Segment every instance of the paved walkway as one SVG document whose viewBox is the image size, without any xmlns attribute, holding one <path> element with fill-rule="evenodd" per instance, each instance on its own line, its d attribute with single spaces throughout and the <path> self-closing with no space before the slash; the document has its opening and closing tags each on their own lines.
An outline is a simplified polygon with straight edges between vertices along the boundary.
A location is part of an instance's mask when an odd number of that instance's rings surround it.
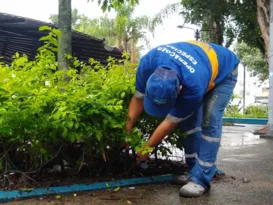
<svg viewBox="0 0 273 205">
<path fill-rule="evenodd" d="M 80 205 L 90 204 L 103 205 L 110 205 L 134 204 L 143 205 L 147 204 L 156 205 L 219 205 L 227 205 L 231 204 L 240 205 L 269 205 L 273 204 L 273 140 L 260 139 L 251 133 L 257 127 L 251 126 L 244 127 L 224 127 L 224 132 L 219 155 L 218 167 L 226 173 L 226 177 L 214 183 L 210 192 L 199 198 L 192 199 L 179 197 L 178 192 L 180 187 L 176 185 L 169 185 L 167 184 L 136 187 L 132 190 L 124 188 L 114 194 L 114 198 L 109 200 L 111 194 L 107 191 L 88 193 L 82 194 L 75 197 L 71 195 L 65 196 L 58 200 L 53 197 L 27 200 L 17 202 L 7 203 L 13 205 L 55 204 Z"/>
</svg>

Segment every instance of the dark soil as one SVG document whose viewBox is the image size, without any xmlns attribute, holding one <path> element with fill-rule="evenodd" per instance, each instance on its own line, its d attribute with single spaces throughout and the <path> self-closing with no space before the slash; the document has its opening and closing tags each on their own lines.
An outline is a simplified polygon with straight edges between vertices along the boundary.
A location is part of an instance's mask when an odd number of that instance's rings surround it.
<svg viewBox="0 0 273 205">
<path fill-rule="evenodd" d="M 31 161 L 18 160 L 21 156 L 9 154 L 9 156 L 16 156 L 19 158 L 10 160 L 9 166 L 6 166 L 6 171 L 0 177 L 0 190 L 11 190 L 25 188 L 46 188 L 52 186 L 56 186 L 76 184 L 83 184 L 121 179 L 170 174 L 181 174 L 188 170 L 186 166 L 183 162 L 175 162 L 168 160 L 153 159 L 147 162 L 148 166 L 146 169 L 136 165 L 135 155 L 123 150 L 112 148 L 107 151 L 105 158 L 94 154 L 86 154 L 82 158 L 84 148 L 80 146 L 68 146 L 59 153 L 56 148 L 56 152 L 60 154 L 43 165 L 37 170 L 20 171 L 31 165 Z M 84 158 L 79 166 L 79 159 L 81 159 Z M 27 161 L 27 164 L 22 163 Z M 12 163 L 14 167 L 10 166 Z"/>
</svg>

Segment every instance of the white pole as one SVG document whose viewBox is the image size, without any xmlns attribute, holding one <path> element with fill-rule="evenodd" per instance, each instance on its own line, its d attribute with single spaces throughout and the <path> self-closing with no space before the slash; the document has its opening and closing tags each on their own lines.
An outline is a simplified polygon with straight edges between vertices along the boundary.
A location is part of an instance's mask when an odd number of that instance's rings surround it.
<svg viewBox="0 0 273 205">
<path fill-rule="evenodd" d="M 243 64 L 244 69 L 243 82 L 243 115 L 245 112 L 245 102 L 246 98 L 245 100 L 246 96 L 246 66 L 247 65 Z"/>
<path fill-rule="evenodd" d="M 271 0 L 270 1 L 270 37 L 270 41 L 269 58 L 269 105 L 268 122 L 268 132 L 266 135 L 273 137 L 273 1 Z"/>
</svg>

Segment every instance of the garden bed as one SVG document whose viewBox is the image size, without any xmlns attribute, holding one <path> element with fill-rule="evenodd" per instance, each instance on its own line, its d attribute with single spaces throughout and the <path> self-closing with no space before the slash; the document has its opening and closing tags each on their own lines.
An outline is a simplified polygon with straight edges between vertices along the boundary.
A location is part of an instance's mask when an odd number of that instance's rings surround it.
<svg viewBox="0 0 273 205">
<path fill-rule="evenodd" d="M 63 158 L 61 164 L 57 155 L 55 158 L 49 161 L 37 170 L 33 170 L 26 172 L 21 171 L 26 164 L 21 164 L 22 167 L 17 167 L 17 169 L 12 169 L 8 170 L 0 176 L 0 190 L 13 190 L 17 189 L 22 190 L 27 190 L 35 188 L 44 188 L 76 184 L 89 184 L 97 182 L 101 182 L 112 181 L 122 179 L 136 178 L 162 175 L 167 174 L 181 174 L 187 171 L 187 167 L 183 162 L 173 161 L 165 159 L 151 159 L 143 164 L 136 165 L 135 158 L 131 153 L 129 156 L 128 152 L 125 152 L 118 150 L 115 154 L 113 150 L 107 154 L 107 160 L 104 161 L 103 157 L 90 158 L 86 154 L 84 161 L 78 170 L 75 169 L 76 165 L 72 163 L 78 160 L 77 153 L 82 154 L 81 150 L 85 150 L 79 146 L 75 146 L 78 148 L 67 148 L 59 151 L 60 156 L 64 153 L 72 153 L 70 157 L 68 154 L 65 161 Z M 18 158 L 18 161 L 25 161 L 22 159 Z M 6 166 L 13 166 L 7 163 Z"/>
</svg>

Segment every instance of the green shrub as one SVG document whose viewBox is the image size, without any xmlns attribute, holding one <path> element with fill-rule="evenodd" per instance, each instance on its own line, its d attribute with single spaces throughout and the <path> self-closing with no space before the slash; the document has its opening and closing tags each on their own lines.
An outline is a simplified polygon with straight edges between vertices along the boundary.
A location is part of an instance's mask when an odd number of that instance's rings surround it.
<svg viewBox="0 0 273 205">
<path fill-rule="evenodd" d="M 241 103 L 241 101 L 240 101 L 236 104 L 234 103 L 234 99 L 238 99 L 241 97 L 234 95 L 233 95 L 228 105 L 225 110 L 225 117 L 229 117 L 246 118 L 267 118 L 268 116 L 268 106 L 262 105 L 251 105 L 247 107 L 246 108 L 243 114 L 242 109 L 240 105 Z"/>
<path fill-rule="evenodd" d="M 236 95 L 232 95 L 231 99 L 227 107 L 226 107 L 224 116 L 227 117 L 242 117 L 241 109 L 240 104 L 242 102 L 238 102 L 236 105 L 234 102 L 235 99 L 239 99 L 240 97 Z"/>
<path fill-rule="evenodd" d="M 269 110 L 268 106 L 262 105 L 250 105 L 252 106 L 248 106 L 245 111 L 245 116 L 253 118 L 267 118 L 268 116 L 268 108 Z"/>
<path fill-rule="evenodd" d="M 78 169 L 83 165 L 84 161 L 92 164 L 96 158 L 105 159 L 108 155 L 113 159 L 120 154 L 119 148 L 114 154 L 111 150 L 128 142 L 135 150 L 139 150 L 145 142 L 144 134 L 151 134 L 162 119 L 151 118 L 144 113 L 130 136 L 125 130 L 128 104 L 135 88 L 135 70 L 130 68 L 125 54 L 123 60 L 108 59 L 109 64 L 105 67 L 93 59 L 86 63 L 80 61 L 75 57 L 67 56 L 71 63 L 68 71 L 57 70 L 56 53 L 58 46 L 56 38 L 61 34 L 58 30 L 43 26 L 40 30 L 48 30 L 49 34 L 40 39 L 45 43 L 38 50 L 35 60 L 29 60 L 28 56 L 17 53 L 13 56 L 13 61 L 10 65 L 0 64 L 0 154 L 0 169 L 16 169 L 24 171 L 41 169 L 46 164 L 55 159 L 62 161 L 63 159 L 74 158 L 73 168 Z M 174 134 L 165 141 L 181 147 L 177 135 Z M 166 155 L 172 151 L 161 146 L 160 151 Z M 71 147 L 76 148 L 79 152 L 71 152 Z"/>
<path fill-rule="evenodd" d="M 71 61 L 71 66 L 66 74 L 63 70 L 57 70 L 57 65 L 55 52 L 57 51 L 57 43 L 56 38 L 59 34 L 58 30 L 43 27 L 42 30 L 50 30 L 49 35 L 42 38 L 44 45 L 39 49 L 35 60 L 30 61 L 26 55 L 19 55 L 17 52 L 13 57 L 13 61 L 10 66 L 1 64 L 0 68 L 0 153 L 4 153 L 12 148 L 16 155 L 25 155 L 25 159 L 29 161 L 29 166 L 38 167 L 47 160 L 53 157 L 56 153 L 54 146 L 63 144 L 84 143 L 90 148 L 89 151 L 98 154 L 104 153 L 107 146 L 124 143 L 132 138 L 135 146 L 139 146 L 141 142 L 140 134 L 135 130 L 132 136 L 128 136 L 124 129 L 126 121 L 127 111 L 127 106 L 134 90 L 135 70 L 125 67 L 126 60 L 117 61 L 109 57 L 109 63 L 106 68 L 92 59 L 87 63 L 80 62 L 78 59 L 71 56 L 67 56 Z M 65 76 L 69 77 L 70 81 L 65 81 Z"/>
</svg>

